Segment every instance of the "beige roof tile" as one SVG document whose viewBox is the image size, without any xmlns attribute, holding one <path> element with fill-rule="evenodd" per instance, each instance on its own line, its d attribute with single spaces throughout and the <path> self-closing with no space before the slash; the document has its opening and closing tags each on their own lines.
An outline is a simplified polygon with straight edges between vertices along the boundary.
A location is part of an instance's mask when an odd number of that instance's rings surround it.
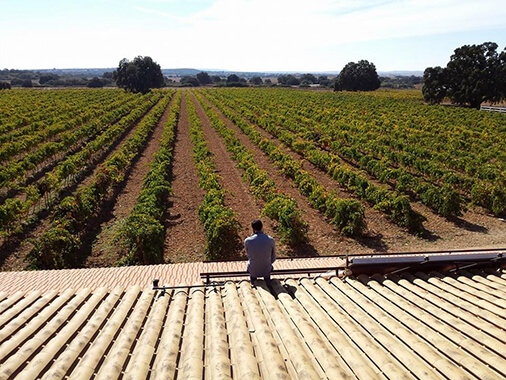
<svg viewBox="0 0 506 380">
<path fill-rule="evenodd" d="M 79 289 L 85 287 L 92 289 L 103 287 L 111 289 L 117 286 L 125 287 L 137 285 L 143 288 L 151 286 L 153 279 L 158 278 L 160 285 L 170 286 L 181 285 L 188 286 L 201 284 L 200 273 L 205 272 L 215 272 L 246 271 L 246 261 L 229 261 L 227 262 L 202 262 L 123 267 L 52 270 L 15 272 L 0 272 L 0 312 L 2 307 L 3 298 L 18 291 L 27 292 L 36 289 L 41 291 L 56 290 L 61 291 L 70 288 Z M 334 257 L 318 257 L 316 258 L 285 258 L 279 259 L 274 264 L 274 269 L 286 269 L 324 267 L 338 267 L 343 265 L 344 260 Z M 230 280 L 230 278 L 217 278 L 216 281 Z M 244 278 L 235 278 L 239 280 Z"/>
<path fill-rule="evenodd" d="M 152 266 L 145 275 L 138 273 L 141 267 L 121 271 L 122 280 L 114 270 L 100 271 L 98 277 L 77 271 L 67 271 L 65 280 L 74 285 L 76 290 L 57 291 L 13 292 L 0 295 L 0 378 L 127 378 L 173 379 L 178 378 L 298 379 L 341 378 L 372 379 L 403 378 L 496 379 L 506 377 L 506 315 L 503 303 L 506 299 L 506 279 L 503 271 L 463 271 L 452 275 L 442 273 L 362 276 L 344 279 L 332 278 L 274 280 L 269 288 L 263 281 L 253 288 L 249 282 L 228 282 L 224 285 L 154 291 L 143 286 L 84 288 L 77 286 L 83 282 L 93 285 L 138 278 L 150 282 L 154 272 L 169 276 L 175 272 L 164 272 L 161 266 Z M 50 271 L 37 275 L 63 287 Z M 244 263 L 234 263 L 227 267 L 239 267 Z"/>
</svg>

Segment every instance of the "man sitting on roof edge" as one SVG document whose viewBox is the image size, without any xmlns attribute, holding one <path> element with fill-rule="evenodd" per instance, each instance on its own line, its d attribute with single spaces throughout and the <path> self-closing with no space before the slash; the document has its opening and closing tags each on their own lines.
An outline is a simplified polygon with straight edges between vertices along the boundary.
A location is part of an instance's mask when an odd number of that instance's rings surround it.
<svg viewBox="0 0 506 380">
<path fill-rule="evenodd" d="M 270 274 L 273 269 L 272 263 L 276 260 L 275 246 L 275 242 L 273 238 L 262 231 L 263 225 L 261 220 L 257 219 L 252 222 L 253 235 L 245 239 L 244 244 L 248 259 L 247 270 L 250 275 L 250 279 L 253 284 L 258 277 L 263 277 L 266 282 L 270 282 Z"/>
</svg>

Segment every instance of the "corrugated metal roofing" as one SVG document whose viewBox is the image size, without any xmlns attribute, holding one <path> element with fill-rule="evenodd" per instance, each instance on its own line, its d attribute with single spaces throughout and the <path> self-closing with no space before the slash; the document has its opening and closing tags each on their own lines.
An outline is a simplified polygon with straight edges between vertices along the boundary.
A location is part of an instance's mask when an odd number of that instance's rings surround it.
<svg viewBox="0 0 506 380">
<path fill-rule="evenodd" d="M 192 287 L 163 291 L 143 290 L 138 286 L 63 291 L 0 293 L 0 378 L 91 378 L 164 379 L 237 378 L 242 379 L 401 378 L 497 379 L 506 377 L 506 274 L 503 269 L 452 274 L 434 273 L 403 274 L 399 276 L 361 276 L 354 278 L 309 279 L 273 281 L 270 289 L 262 281 L 254 288 L 248 281 L 232 282 L 216 287 Z"/>
</svg>

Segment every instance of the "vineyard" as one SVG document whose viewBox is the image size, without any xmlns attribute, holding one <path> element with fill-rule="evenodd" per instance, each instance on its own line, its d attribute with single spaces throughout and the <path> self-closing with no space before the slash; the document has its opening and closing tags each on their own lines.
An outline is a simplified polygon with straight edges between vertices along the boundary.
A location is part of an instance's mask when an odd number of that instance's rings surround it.
<svg viewBox="0 0 506 380">
<path fill-rule="evenodd" d="M 73 89 L 65 90 L 16 90 L 0 92 L 0 261 L 1 270 L 71 268 L 243 258 L 242 240 L 250 234 L 250 221 L 261 216 L 267 231 L 276 239 L 280 256 L 340 255 L 378 251 L 411 251 L 498 246 L 506 243 L 506 115 L 454 107 L 425 105 L 419 91 L 378 91 L 370 93 L 338 93 L 281 89 L 238 89 L 156 90 L 144 95 L 109 89 Z"/>
</svg>

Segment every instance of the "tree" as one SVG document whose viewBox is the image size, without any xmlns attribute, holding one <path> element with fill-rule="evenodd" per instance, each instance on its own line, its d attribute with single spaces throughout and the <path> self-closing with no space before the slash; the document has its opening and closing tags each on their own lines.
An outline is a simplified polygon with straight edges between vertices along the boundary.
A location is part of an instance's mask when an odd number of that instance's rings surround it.
<svg viewBox="0 0 506 380">
<path fill-rule="evenodd" d="M 219 83 L 223 80 L 222 79 L 220 76 L 214 75 L 216 76 L 212 76 L 212 81 L 215 83 Z"/>
<path fill-rule="evenodd" d="M 92 88 L 101 88 L 104 86 L 104 82 L 100 79 L 98 77 L 94 77 L 94 78 L 90 80 L 87 86 L 87 87 Z"/>
<path fill-rule="evenodd" d="M 60 76 L 56 74 L 47 73 L 49 74 L 44 74 L 39 77 L 39 82 L 41 85 L 53 80 L 59 80 L 60 78 Z"/>
<path fill-rule="evenodd" d="M 238 82 L 240 81 L 240 79 L 236 74 L 232 74 L 227 77 L 227 83 Z"/>
<path fill-rule="evenodd" d="M 306 82 L 312 84 L 318 83 L 318 79 L 312 74 L 308 73 L 301 76 L 303 77 L 300 78 L 300 82 Z"/>
<path fill-rule="evenodd" d="M 198 87 L 200 84 L 197 78 L 192 76 L 183 76 L 180 81 L 181 85 L 191 87 Z"/>
<path fill-rule="evenodd" d="M 497 43 L 487 42 L 480 45 L 465 45 L 455 50 L 447 66 L 447 77 L 450 81 L 449 92 L 450 97 L 454 103 L 461 105 L 468 104 L 474 108 L 480 108 L 480 104 L 484 101 L 489 101 L 496 102 L 500 100 L 501 96 L 495 82 L 499 75 L 499 56 L 497 52 Z"/>
<path fill-rule="evenodd" d="M 295 86 L 300 85 L 300 81 L 295 76 L 291 75 L 287 75 L 287 79 L 286 84 L 291 86 Z"/>
<path fill-rule="evenodd" d="M 424 84 L 422 91 L 425 100 L 432 104 L 440 103 L 447 95 L 447 87 L 446 70 L 438 66 L 433 68 L 430 67 L 425 69 L 423 78 Z"/>
<path fill-rule="evenodd" d="M 327 76 L 319 76 L 318 79 L 318 83 L 319 83 L 321 87 L 326 87 L 330 85 L 331 83 Z"/>
<path fill-rule="evenodd" d="M 149 57 L 137 56 L 132 62 L 125 58 L 121 60 L 118 67 L 113 74 L 113 78 L 118 86 L 125 89 L 126 91 L 146 93 L 152 88 L 158 88 L 164 86 L 164 81 L 160 66 Z"/>
<path fill-rule="evenodd" d="M 281 75 L 276 79 L 278 79 L 278 83 L 282 85 L 289 85 L 287 86 L 299 85 L 300 83 L 300 81 L 294 76 L 290 74 L 288 75 Z"/>
<path fill-rule="evenodd" d="M 263 82 L 262 78 L 258 76 L 256 76 L 252 77 L 249 81 L 251 83 L 255 85 L 261 85 Z"/>
<path fill-rule="evenodd" d="M 335 91 L 345 90 L 346 91 L 372 91 L 378 89 L 380 86 L 380 81 L 374 64 L 369 62 L 366 60 L 360 60 L 358 63 L 350 62 L 345 66 L 336 79 L 335 86 Z"/>
<path fill-rule="evenodd" d="M 501 97 L 502 99 L 506 99 L 506 47 L 501 53 L 499 59 L 500 59 L 500 63 L 499 76 L 498 85 L 503 90 L 499 91 L 501 92 Z"/>
<path fill-rule="evenodd" d="M 465 45 L 455 49 L 454 53 L 450 58 L 446 68 L 430 67 L 425 70 L 423 92 L 425 100 L 431 103 L 439 103 L 444 99 L 443 92 L 454 104 L 465 105 L 479 109 L 483 101 L 497 102 L 506 98 L 505 92 L 506 48 L 501 54 L 497 52 L 498 44 L 491 42 L 486 42 L 478 45 Z"/>
<path fill-rule="evenodd" d="M 11 89 L 11 85 L 7 82 L 0 82 L 0 90 L 9 89 Z"/>
<path fill-rule="evenodd" d="M 26 79 L 22 82 L 21 86 L 25 88 L 29 88 L 33 87 L 32 80 L 30 79 Z"/>
<path fill-rule="evenodd" d="M 201 72 L 196 75 L 196 77 L 197 79 L 201 85 L 204 85 L 212 83 L 212 79 L 211 78 L 207 72 Z"/>
</svg>

